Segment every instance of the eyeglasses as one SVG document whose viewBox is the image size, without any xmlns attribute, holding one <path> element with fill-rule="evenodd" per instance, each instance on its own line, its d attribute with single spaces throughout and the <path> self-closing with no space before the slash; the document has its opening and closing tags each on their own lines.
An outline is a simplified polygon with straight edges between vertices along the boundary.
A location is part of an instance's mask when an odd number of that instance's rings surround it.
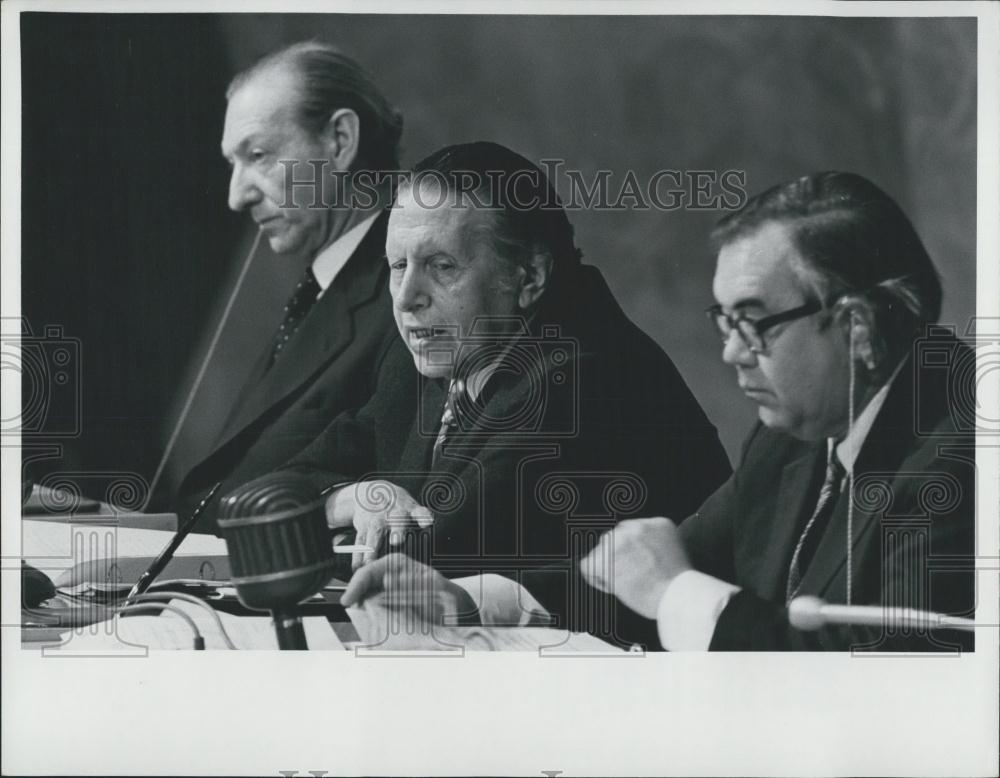
<svg viewBox="0 0 1000 778">
<path fill-rule="evenodd" d="M 813 300 L 801 306 L 755 320 L 747 318 L 742 314 L 732 316 L 724 312 L 721 305 L 714 305 L 706 309 L 706 313 L 722 338 L 723 342 L 727 342 L 731 333 L 735 329 L 747 347 L 755 354 L 764 351 L 766 347 L 763 336 L 766 331 L 779 324 L 806 317 L 821 310 L 822 306 L 818 301 Z"/>
</svg>

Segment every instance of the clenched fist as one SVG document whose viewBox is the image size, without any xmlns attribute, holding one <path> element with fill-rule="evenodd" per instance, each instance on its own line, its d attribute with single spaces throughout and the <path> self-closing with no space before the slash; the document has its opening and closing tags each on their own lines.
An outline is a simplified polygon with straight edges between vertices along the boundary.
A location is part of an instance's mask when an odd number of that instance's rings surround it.
<svg viewBox="0 0 1000 778">
<path fill-rule="evenodd" d="M 667 586 L 679 573 L 692 569 L 675 524 L 665 517 L 624 521 L 603 536 L 591 553 L 581 561 L 581 570 L 588 583 L 600 590 L 614 595 L 630 609 L 649 619 L 655 619 L 659 603 Z"/>
</svg>

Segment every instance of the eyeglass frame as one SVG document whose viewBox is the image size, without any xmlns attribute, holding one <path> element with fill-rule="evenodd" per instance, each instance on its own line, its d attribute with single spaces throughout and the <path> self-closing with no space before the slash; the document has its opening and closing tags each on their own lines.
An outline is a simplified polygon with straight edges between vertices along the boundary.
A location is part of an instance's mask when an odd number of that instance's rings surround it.
<svg viewBox="0 0 1000 778">
<path fill-rule="evenodd" d="M 764 337 L 764 333 L 779 324 L 801 319 L 822 311 L 824 307 L 818 300 L 813 299 L 800 306 L 758 319 L 750 319 L 741 313 L 734 317 L 726 313 L 720 304 L 712 305 L 705 309 L 706 314 L 716 330 L 722 337 L 724 343 L 728 342 L 729 337 L 734 329 L 739 335 L 741 340 L 752 353 L 757 354 L 762 353 L 767 347 Z M 741 327 L 740 323 L 745 323 L 751 327 L 754 335 L 759 340 L 760 346 L 751 343 Z M 718 323 L 720 318 L 725 320 L 730 328 L 728 332 L 723 333 Z"/>
</svg>

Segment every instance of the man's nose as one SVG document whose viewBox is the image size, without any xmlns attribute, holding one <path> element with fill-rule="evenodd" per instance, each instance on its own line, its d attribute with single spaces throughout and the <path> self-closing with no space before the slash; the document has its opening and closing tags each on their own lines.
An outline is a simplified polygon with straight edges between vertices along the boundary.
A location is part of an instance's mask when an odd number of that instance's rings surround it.
<svg viewBox="0 0 1000 778">
<path fill-rule="evenodd" d="M 422 276 L 415 268 L 414 264 L 409 264 L 403 274 L 394 295 L 394 303 L 397 309 L 402 312 L 411 312 L 423 309 L 429 304 L 429 297 L 425 290 Z"/>
<path fill-rule="evenodd" d="M 757 356 L 750 348 L 743 339 L 738 330 L 734 327 L 725 339 L 722 354 L 722 359 L 724 363 L 733 366 L 751 367 L 755 365 L 757 360 Z"/>
<path fill-rule="evenodd" d="M 228 207 L 234 211 L 241 211 L 259 202 L 262 196 L 260 191 L 251 179 L 244 166 L 237 162 L 232 169 L 228 198 Z"/>
</svg>

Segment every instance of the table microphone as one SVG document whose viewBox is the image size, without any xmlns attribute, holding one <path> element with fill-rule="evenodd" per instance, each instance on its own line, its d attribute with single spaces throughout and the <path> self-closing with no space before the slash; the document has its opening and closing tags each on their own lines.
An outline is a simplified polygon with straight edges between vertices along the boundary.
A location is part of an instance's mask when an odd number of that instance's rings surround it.
<svg viewBox="0 0 1000 778">
<path fill-rule="evenodd" d="M 304 650 L 308 648 L 297 605 L 320 590 L 334 574 L 335 560 L 324 508 L 324 499 L 305 477 L 287 473 L 273 473 L 236 489 L 221 499 L 218 516 L 218 525 L 226 541 L 234 584 L 240 602 L 249 609 L 271 611 L 279 649 Z"/>
<path fill-rule="evenodd" d="M 973 632 L 976 622 L 972 619 L 956 617 L 930 611 L 877 605 L 867 606 L 830 605 L 818 598 L 810 596 L 799 596 L 790 602 L 788 608 L 789 621 L 794 628 L 804 631 L 814 631 L 831 624 L 882 627 L 901 629 L 953 629 Z"/>
</svg>

